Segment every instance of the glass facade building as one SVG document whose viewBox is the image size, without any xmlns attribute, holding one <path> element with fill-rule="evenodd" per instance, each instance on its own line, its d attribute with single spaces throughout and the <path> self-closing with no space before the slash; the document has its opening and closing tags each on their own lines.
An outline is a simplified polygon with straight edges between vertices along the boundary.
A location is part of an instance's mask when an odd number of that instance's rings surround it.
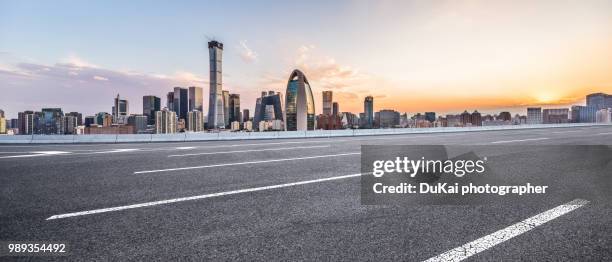
<svg viewBox="0 0 612 262">
<path fill-rule="evenodd" d="M 303 73 L 296 69 L 291 74 L 289 78 L 286 91 L 285 110 L 285 129 L 288 131 L 295 131 L 314 130 L 315 124 L 315 109 L 314 100 L 311 88 L 307 79 Z"/>
</svg>

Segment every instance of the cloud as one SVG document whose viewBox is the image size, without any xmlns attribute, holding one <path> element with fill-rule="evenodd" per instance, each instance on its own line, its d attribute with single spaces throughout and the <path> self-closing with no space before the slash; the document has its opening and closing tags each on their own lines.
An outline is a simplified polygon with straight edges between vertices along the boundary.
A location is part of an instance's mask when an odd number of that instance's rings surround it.
<svg viewBox="0 0 612 262">
<path fill-rule="evenodd" d="M 20 63 L 4 65 L 0 65 L 0 81 L 3 85 L 3 97 L 7 99 L 2 108 L 12 117 L 16 116 L 18 112 L 26 110 L 39 110 L 43 107 L 61 107 L 65 111 L 77 111 L 89 115 L 99 112 L 109 112 L 112 105 L 112 98 L 118 94 L 129 100 L 131 113 L 141 113 L 143 95 L 154 95 L 162 98 L 162 105 L 165 105 L 165 95 L 176 86 L 205 86 L 206 82 L 202 76 L 186 71 L 178 71 L 170 74 L 146 73 L 135 71 L 124 71 L 95 67 L 81 59 L 74 59 L 70 61 L 65 59 L 53 65 L 33 63 Z M 28 98 L 23 99 L 24 95 Z"/>
<path fill-rule="evenodd" d="M 71 54 L 67 57 L 63 59 L 62 59 L 61 63 L 73 66 L 80 68 L 86 67 L 91 68 L 97 68 L 98 66 L 92 63 L 86 61 L 75 54 Z"/>
<path fill-rule="evenodd" d="M 241 41 L 240 42 L 240 56 L 244 62 L 248 63 L 252 63 L 256 61 L 258 58 L 258 54 L 248 47 L 245 40 Z"/>
<path fill-rule="evenodd" d="M 108 78 L 100 76 L 95 75 L 94 77 L 93 75 L 93 79 L 95 80 L 102 81 L 108 81 Z"/>
</svg>

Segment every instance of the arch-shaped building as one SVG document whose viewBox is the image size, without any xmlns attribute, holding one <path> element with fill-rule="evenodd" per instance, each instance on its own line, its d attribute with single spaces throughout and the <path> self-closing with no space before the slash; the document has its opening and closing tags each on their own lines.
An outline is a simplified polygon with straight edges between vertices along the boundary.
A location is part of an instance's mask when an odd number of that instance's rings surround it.
<svg viewBox="0 0 612 262">
<path fill-rule="evenodd" d="M 290 131 L 295 131 L 314 130 L 315 126 L 315 110 L 313 94 L 308 80 L 302 72 L 296 69 L 291 74 L 289 78 L 286 91 L 285 110 L 284 114 L 285 124 L 285 130 Z"/>
</svg>

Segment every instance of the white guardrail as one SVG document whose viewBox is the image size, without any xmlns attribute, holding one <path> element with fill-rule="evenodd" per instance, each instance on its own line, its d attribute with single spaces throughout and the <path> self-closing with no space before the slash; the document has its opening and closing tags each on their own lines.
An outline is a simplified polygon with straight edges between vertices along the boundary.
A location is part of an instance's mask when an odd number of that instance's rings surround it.
<svg viewBox="0 0 612 262">
<path fill-rule="evenodd" d="M 407 128 L 373 129 L 325 130 L 303 131 L 281 131 L 259 132 L 220 132 L 216 133 L 202 132 L 190 132 L 170 134 L 121 134 L 113 135 L 109 134 L 101 135 L 0 135 L 0 144 L 56 144 L 95 143 L 166 142 L 203 141 L 236 140 L 269 139 L 292 138 L 317 138 L 340 137 L 381 135 L 410 134 L 437 133 L 459 132 L 525 129 L 557 128 L 572 127 L 603 126 L 609 126 L 612 124 L 580 123 L 572 123 L 569 124 L 514 125 L 489 126 L 469 127 L 449 127 L 427 128 Z"/>
</svg>

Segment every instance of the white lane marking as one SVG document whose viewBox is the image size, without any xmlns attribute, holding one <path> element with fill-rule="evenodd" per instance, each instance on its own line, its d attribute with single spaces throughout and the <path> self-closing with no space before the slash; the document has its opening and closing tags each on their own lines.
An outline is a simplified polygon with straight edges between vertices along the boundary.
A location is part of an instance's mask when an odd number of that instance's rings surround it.
<svg viewBox="0 0 612 262">
<path fill-rule="evenodd" d="M 160 172 L 176 171 L 183 170 L 198 169 L 214 167 L 218 167 L 238 165 L 257 164 L 266 163 L 287 161 L 300 160 L 321 158 L 342 156 L 362 154 L 359 152 L 354 152 L 352 153 L 344 153 L 340 154 L 324 155 L 304 157 L 290 158 L 280 159 L 264 160 L 243 162 L 233 163 L 215 164 L 211 165 L 197 166 L 176 168 L 164 169 L 153 170 L 143 171 L 137 171 L 133 173 L 135 174 L 153 173 Z"/>
<path fill-rule="evenodd" d="M 46 156 L 55 155 L 66 154 L 70 154 L 70 152 L 60 151 L 38 151 L 34 152 L 28 152 L 32 154 L 22 155 L 4 156 L 0 157 L 0 159 L 5 158 L 20 158 L 29 157 Z"/>
<path fill-rule="evenodd" d="M 607 132 L 603 133 L 598 133 L 598 135 L 607 135 L 612 134 L 612 132 Z"/>
<path fill-rule="evenodd" d="M 475 240 L 431 258 L 424 262 L 452 261 L 461 261 L 490 248 L 533 229 L 543 224 L 570 212 L 589 203 L 589 201 L 580 199 L 576 199 L 572 201 L 536 215 L 488 235 Z"/>
<path fill-rule="evenodd" d="M 558 134 L 571 133 L 580 132 L 583 130 L 575 130 L 571 131 L 564 131 L 550 132 L 553 134 Z"/>
<path fill-rule="evenodd" d="M 203 199 L 223 196 L 243 193 L 267 190 L 289 187 L 308 184 L 317 183 L 336 180 L 361 176 L 361 173 L 355 174 L 309 180 L 289 183 L 258 187 L 229 191 L 186 197 L 157 201 L 115 207 L 98 209 L 93 210 L 54 215 L 45 220 L 51 220 L 72 217 L 94 214 L 139 208 L 160 205 L 173 203 L 187 201 Z"/>
<path fill-rule="evenodd" d="M 191 156 L 202 155 L 221 154 L 242 153 L 249 152 L 270 151 L 287 150 L 298 149 L 317 148 L 330 147 L 330 145 L 323 145 L 321 146 L 315 146 L 293 147 L 284 147 L 278 148 L 258 149 L 246 150 L 232 151 L 212 152 L 192 153 L 188 154 L 170 155 L 167 157 L 172 157 Z"/>
<path fill-rule="evenodd" d="M 197 148 L 192 146 L 188 146 L 186 147 L 176 147 L 177 150 L 187 150 L 193 149 Z"/>
<path fill-rule="evenodd" d="M 550 138 L 544 137 L 540 138 L 536 138 L 526 139 L 513 140 L 497 141 L 491 142 L 492 144 L 507 143 L 518 142 L 531 141 L 546 140 Z"/>
<path fill-rule="evenodd" d="M 103 151 L 87 153 L 80 153 L 83 154 L 99 154 L 114 153 L 129 152 L 138 151 L 141 149 L 133 148 L 126 148 L 124 149 L 116 149 L 108 151 Z"/>
</svg>

